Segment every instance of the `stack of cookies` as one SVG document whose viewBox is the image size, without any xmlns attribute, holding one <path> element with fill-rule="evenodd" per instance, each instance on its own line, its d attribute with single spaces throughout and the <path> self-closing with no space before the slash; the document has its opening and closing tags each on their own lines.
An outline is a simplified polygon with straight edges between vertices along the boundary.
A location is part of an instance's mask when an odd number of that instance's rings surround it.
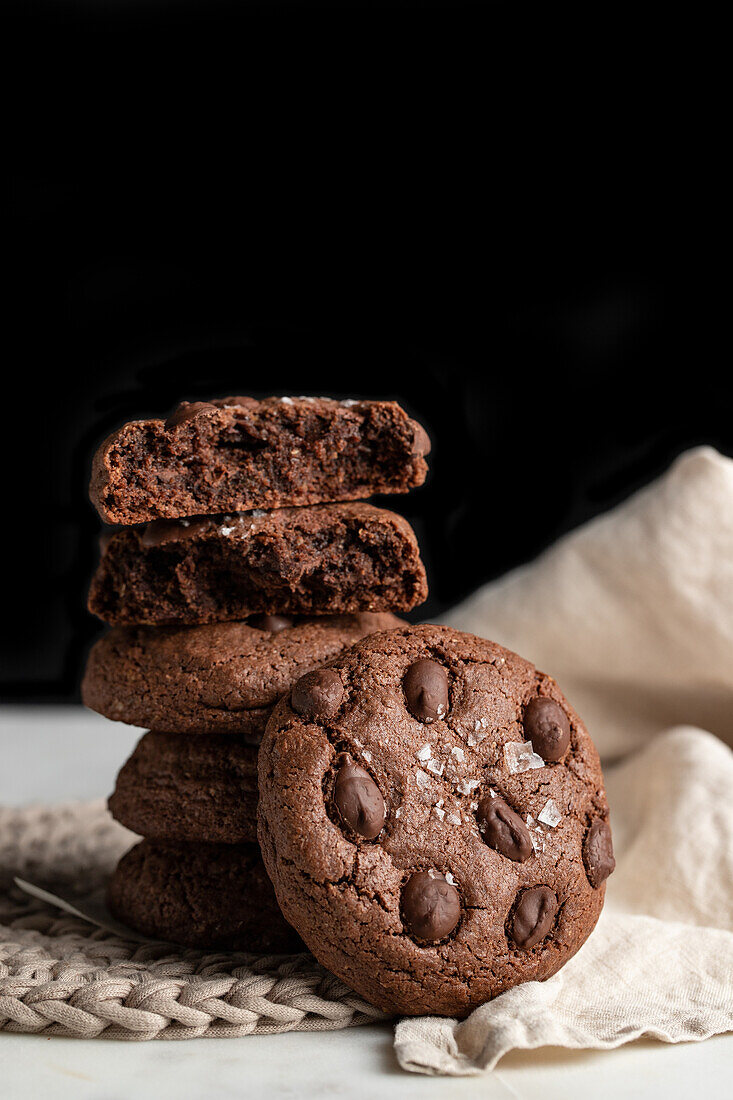
<svg viewBox="0 0 733 1100">
<path fill-rule="evenodd" d="M 282 916 L 257 844 L 258 747 L 274 706 L 297 682 L 329 694 L 320 669 L 367 635 L 404 625 L 394 616 L 423 602 L 428 590 L 414 532 L 400 516 L 360 501 L 376 493 L 403 493 L 424 482 L 429 441 L 425 431 L 394 402 L 234 397 L 210 402 L 182 403 L 170 418 L 128 422 L 103 443 L 95 455 L 90 496 L 108 529 L 102 537 L 101 559 L 89 593 L 89 609 L 112 627 L 91 650 L 82 690 L 85 704 L 107 717 L 148 729 L 120 774 L 109 804 L 114 817 L 145 839 L 123 857 L 110 883 L 109 902 L 117 917 L 147 935 L 193 946 L 271 952 L 298 949 L 300 938 Z"/>
<path fill-rule="evenodd" d="M 104 521 L 120 526 L 106 535 L 89 607 L 112 626 L 91 654 L 82 692 L 88 705 L 109 717 L 149 728 L 120 774 L 110 805 L 116 818 L 145 839 L 123 858 L 112 878 L 108 897 L 116 916 L 148 935 L 200 947 L 282 952 L 304 945 L 351 988 L 388 1013 L 466 1015 L 472 1008 L 522 982 L 543 980 L 556 972 L 584 942 L 598 919 L 614 860 L 606 797 L 597 753 L 579 716 L 550 677 L 501 645 L 441 626 L 408 626 L 393 615 L 423 601 L 427 586 L 413 532 L 399 517 L 355 500 L 380 492 L 405 492 L 424 481 L 429 445 L 425 431 L 392 402 L 233 398 L 181 406 L 170 419 L 128 423 L 102 446 L 95 459 L 91 495 Z"/>
</svg>

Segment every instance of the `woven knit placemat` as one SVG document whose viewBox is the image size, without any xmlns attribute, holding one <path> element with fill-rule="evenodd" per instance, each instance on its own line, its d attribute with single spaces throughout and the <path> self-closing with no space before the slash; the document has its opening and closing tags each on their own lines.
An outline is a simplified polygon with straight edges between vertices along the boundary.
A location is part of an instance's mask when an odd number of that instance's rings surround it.
<svg viewBox="0 0 733 1100">
<path fill-rule="evenodd" d="M 140 942 L 101 929 L 26 895 L 13 882 L 17 876 L 66 898 L 84 913 L 86 900 L 101 897 L 106 879 L 118 858 L 137 838 L 113 821 L 102 802 L 0 810 L 0 1030 L 72 1037 L 137 1040 L 229 1037 L 297 1030 L 332 1030 L 385 1019 L 384 1015 L 357 996 L 307 954 L 265 957 L 239 953 L 207 953 L 156 942 Z"/>
</svg>

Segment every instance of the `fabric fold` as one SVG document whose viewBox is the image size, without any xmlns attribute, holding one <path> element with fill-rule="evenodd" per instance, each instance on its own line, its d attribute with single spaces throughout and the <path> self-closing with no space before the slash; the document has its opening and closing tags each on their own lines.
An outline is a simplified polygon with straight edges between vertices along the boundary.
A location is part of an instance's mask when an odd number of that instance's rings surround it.
<svg viewBox="0 0 733 1100">
<path fill-rule="evenodd" d="M 565 537 L 535 562 L 487 585 L 446 617 L 447 624 L 497 641 L 522 654 L 555 678 L 584 719 L 603 758 L 617 861 L 616 873 L 608 880 L 605 908 L 595 931 L 574 958 L 548 982 L 523 984 L 480 1007 L 464 1021 L 430 1018 L 403 1019 L 395 1028 L 395 1050 L 403 1069 L 429 1074 L 469 1075 L 491 1070 L 508 1050 L 550 1046 L 604 1050 L 646 1036 L 668 1042 L 697 1041 L 733 1028 L 733 754 L 727 744 L 733 744 L 733 462 L 706 446 L 682 455 L 662 478 L 607 514 Z"/>
<path fill-rule="evenodd" d="M 475 1010 L 464 1022 L 431 1017 L 400 1020 L 395 1029 L 395 1051 L 403 1069 L 430 1074 L 469 1075 L 492 1069 L 508 1050 L 555 1046 L 598 1049 L 611 1048 L 644 1036 L 668 1042 L 697 1041 L 733 1028 L 733 797 L 733 752 L 705 731 L 683 728 L 663 733 L 641 752 L 609 771 L 607 785 L 614 816 L 625 824 L 616 842 L 617 870 L 608 882 L 606 905 L 594 933 L 573 959 L 548 982 L 522 984 Z"/>
</svg>

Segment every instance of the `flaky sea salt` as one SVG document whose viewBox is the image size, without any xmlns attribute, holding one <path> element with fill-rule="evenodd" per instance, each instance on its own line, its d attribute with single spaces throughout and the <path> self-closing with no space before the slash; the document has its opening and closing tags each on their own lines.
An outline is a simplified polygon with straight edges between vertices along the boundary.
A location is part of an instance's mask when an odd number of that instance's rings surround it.
<svg viewBox="0 0 733 1100">
<path fill-rule="evenodd" d="M 555 828 L 561 820 L 562 816 L 553 800 L 549 799 L 541 811 L 538 816 L 538 821 L 550 827 Z"/>
<path fill-rule="evenodd" d="M 544 853 L 545 848 L 544 839 L 541 835 L 535 833 L 531 835 L 532 845 L 535 853 Z"/>
<path fill-rule="evenodd" d="M 219 529 L 221 535 L 225 537 L 230 536 L 235 529 L 234 526 L 223 526 Z"/>
<path fill-rule="evenodd" d="M 455 825 L 461 825 L 461 816 L 454 813 L 449 813 L 446 818 L 449 823 Z"/>
<path fill-rule="evenodd" d="M 459 793 L 464 795 L 468 795 L 480 785 L 480 780 L 471 780 L 465 779 L 457 782 L 456 787 Z"/>
<path fill-rule="evenodd" d="M 533 769 L 538 769 L 544 767 L 544 760 L 534 752 L 531 741 L 523 742 L 510 742 L 504 745 L 504 754 L 507 767 L 511 773 L 518 773 Z"/>
<path fill-rule="evenodd" d="M 356 399 L 345 399 L 341 401 L 342 405 L 346 407 L 351 407 L 356 405 L 360 403 L 360 401 Z"/>
<path fill-rule="evenodd" d="M 435 805 L 433 809 L 434 814 L 442 821 L 445 817 L 445 811 L 441 806 Z"/>
<path fill-rule="evenodd" d="M 535 824 L 535 819 L 529 812 L 526 816 L 526 823 L 529 828 L 532 828 Z"/>
<path fill-rule="evenodd" d="M 451 750 L 451 755 L 455 757 L 459 762 L 463 762 L 465 759 L 465 754 L 463 750 L 459 747 L 453 747 Z"/>
<path fill-rule="evenodd" d="M 368 750 L 363 750 L 362 755 L 363 759 L 368 762 L 371 762 L 372 758 L 372 753 Z"/>
<path fill-rule="evenodd" d="M 432 758 L 426 763 L 427 770 L 437 776 L 442 776 L 445 765 L 434 758 Z"/>
<path fill-rule="evenodd" d="M 490 720 L 486 717 L 481 718 L 474 721 L 474 729 L 468 733 L 467 740 L 469 747 L 474 747 L 482 742 L 488 735 L 490 727 Z"/>
<path fill-rule="evenodd" d="M 287 404 L 288 405 L 292 405 L 294 400 L 290 397 L 285 396 L 287 397 L 281 397 L 280 399 L 281 403 Z"/>
<path fill-rule="evenodd" d="M 455 885 L 456 883 L 454 878 L 449 871 L 445 873 L 445 881 L 451 885 Z"/>
<path fill-rule="evenodd" d="M 416 781 L 418 788 L 424 791 L 429 786 L 430 780 L 426 772 L 418 769 L 416 773 Z"/>
<path fill-rule="evenodd" d="M 430 759 L 432 752 L 431 746 L 428 742 L 417 751 L 416 756 L 418 760 L 423 761 Z"/>
</svg>

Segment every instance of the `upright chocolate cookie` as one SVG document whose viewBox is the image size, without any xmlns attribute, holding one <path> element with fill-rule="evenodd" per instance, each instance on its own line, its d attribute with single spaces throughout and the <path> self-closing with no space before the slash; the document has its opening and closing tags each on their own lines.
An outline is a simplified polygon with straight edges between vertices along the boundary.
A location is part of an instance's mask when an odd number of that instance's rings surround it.
<svg viewBox="0 0 733 1100">
<path fill-rule="evenodd" d="M 598 756 L 586 730 L 553 681 L 518 656 L 489 641 L 436 626 L 419 626 L 368 637 L 316 674 L 304 677 L 274 709 L 259 753 L 259 835 L 263 856 L 283 911 L 319 960 L 364 997 L 388 1012 L 464 1016 L 476 1006 L 520 982 L 549 978 L 575 953 L 593 929 L 603 904 L 605 878 L 612 868 L 608 811 Z"/>
<path fill-rule="evenodd" d="M 176 521 L 158 520 L 144 527 L 123 528 L 103 537 L 102 557 L 90 590 L 88 609 L 110 624 L 190 624 L 243 619 L 258 612 L 273 615 L 336 614 L 366 611 L 408 611 L 427 597 L 427 584 L 415 536 L 407 521 L 391 512 L 361 503 L 279 509 Z"/>
<path fill-rule="evenodd" d="M 135 421 L 122 426 L 101 445 L 94 459 L 89 496 L 105 523 L 126 525 L 166 519 L 366 498 L 375 493 L 403 493 L 423 482 L 428 468 L 424 457 L 431 447 L 426 432 L 393 401 L 338 401 L 325 398 L 269 398 L 231 397 L 207 402 L 182 403 L 170 418 Z"/>
<path fill-rule="evenodd" d="M 400 621 L 390 614 L 364 614 L 303 619 L 285 627 L 278 621 L 233 622 L 189 627 L 114 627 L 92 647 L 82 685 L 82 698 L 86 705 L 111 719 L 161 731 L 200 734 L 221 733 L 238 734 L 251 741 L 259 741 L 273 705 L 302 674 L 329 661 L 366 634 L 394 628 Z"/>
<path fill-rule="evenodd" d="M 256 845 L 158 844 L 146 840 L 133 847 L 120 861 L 108 884 L 107 900 L 110 910 L 116 918 L 148 937 L 203 949 L 271 953 L 289 953 L 303 950 L 297 934 L 283 918 Z"/>
<path fill-rule="evenodd" d="M 211 734 L 206 736 L 150 732 L 144 735 L 118 775 L 115 790 L 109 800 L 109 808 L 114 817 L 133 832 L 152 840 L 238 844 L 256 842 L 257 772 L 257 746 L 245 743 L 238 737 Z"/>
</svg>

